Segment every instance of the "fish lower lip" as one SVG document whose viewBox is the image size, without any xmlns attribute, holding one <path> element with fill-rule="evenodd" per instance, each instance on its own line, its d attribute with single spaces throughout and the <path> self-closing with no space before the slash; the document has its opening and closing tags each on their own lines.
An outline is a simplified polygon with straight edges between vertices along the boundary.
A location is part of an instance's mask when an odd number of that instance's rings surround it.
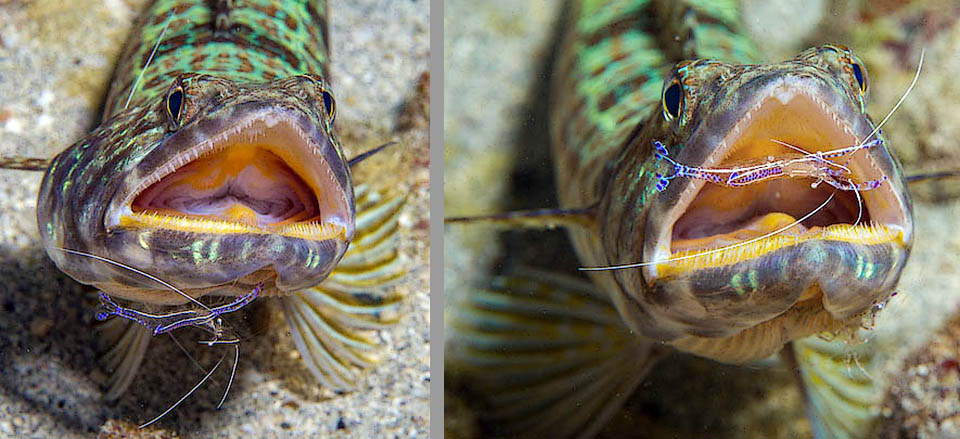
<svg viewBox="0 0 960 439">
<path fill-rule="evenodd" d="M 873 245 L 891 243 L 903 248 L 907 246 L 902 228 L 876 223 L 865 223 L 857 225 L 839 224 L 807 229 L 797 223 L 791 233 L 776 231 L 761 234 L 741 240 L 736 236 L 729 237 L 731 243 L 711 248 L 702 248 L 695 244 L 675 252 L 656 266 L 657 278 L 666 278 L 692 271 L 731 265 L 753 259 L 761 258 L 772 252 L 811 241 L 835 241 L 848 243 L 854 245 Z M 757 221 L 773 225 L 787 221 L 786 214 L 771 214 Z"/>
<path fill-rule="evenodd" d="M 824 309 L 833 319 L 844 320 L 857 317 L 890 294 L 906 261 L 908 247 L 902 239 L 903 231 L 879 225 L 838 225 L 825 228 L 817 233 L 808 233 L 797 239 L 774 236 L 733 251 L 726 250 L 718 252 L 702 251 L 692 253 L 689 258 L 657 265 L 661 277 L 650 287 L 654 292 L 650 296 L 673 315 L 682 309 L 684 323 L 699 328 L 712 328 L 710 337 L 723 337 L 774 318 L 802 302 L 816 301 L 813 309 Z"/>
</svg>

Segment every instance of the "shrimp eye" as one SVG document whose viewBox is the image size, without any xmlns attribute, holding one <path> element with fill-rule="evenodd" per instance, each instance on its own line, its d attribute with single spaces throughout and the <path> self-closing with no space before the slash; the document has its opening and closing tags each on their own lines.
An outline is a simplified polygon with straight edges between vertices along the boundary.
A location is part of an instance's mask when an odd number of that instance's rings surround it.
<svg viewBox="0 0 960 439">
<path fill-rule="evenodd" d="M 681 85 L 678 79 L 673 79 L 670 83 L 664 90 L 662 96 L 662 106 L 665 118 L 669 121 L 678 118 L 680 115 L 683 95 Z"/>
<path fill-rule="evenodd" d="M 183 92 L 181 88 L 177 87 L 168 94 L 166 104 L 168 115 L 172 123 L 178 124 L 181 113 L 183 96 Z"/>
<path fill-rule="evenodd" d="M 851 63 L 852 72 L 859 86 L 859 90 L 861 94 L 866 93 L 867 87 L 866 78 L 864 73 L 862 69 L 859 64 L 854 62 L 855 63 Z"/>
<path fill-rule="evenodd" d="M 322 96 L 323 102 L 329 119 L 329 123 L 333 123 L 335 116 L 336 104 L 334 98 L 331 93 L 326 90 L 322 90 Z"/>
</svg>

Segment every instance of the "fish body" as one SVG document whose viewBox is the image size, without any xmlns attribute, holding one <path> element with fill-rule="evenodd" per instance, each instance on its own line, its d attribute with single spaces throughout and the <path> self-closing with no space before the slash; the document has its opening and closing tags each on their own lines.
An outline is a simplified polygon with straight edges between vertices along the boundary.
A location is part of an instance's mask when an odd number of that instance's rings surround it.
<svg viewBox="0 0 960 439">
<path fill-rule="evenodd" d="M 37 205 L 37 217 L 44 246 L 58 267 L 73 278 L 116 297 L 147 305 L 179 305 L 207 295 L 242 296 L 263 285 L 262 295 L 280 297 L 291 332 L 308 368 L 325 386 L 335 389 L 351 389 L 360 370 L 375 363 L 375 342 L 364 333 L 394 321 L 399 297 L 381 288 L 405 273 L 396 250 L 397 219 L 404 197 L 354 188 L 348 163 L 334 129 L 336 106 L 328 77 L 328 34 L 325 1 L 157 1 L 148 5 L 126 45 L 111 86 L 101 124 L 88 135 L 56 156 L 43 178 Z M 107 398 L 117 398 L 134 378 L 151 336 L 146 328 L 116 319 L 103 330 L 106 343 L 113 348 L 106 360 L 113 373 Z M 190 298 L 130 269 L 147 273 L 177 287 Z M 80 256 L 80 251 L 116 262 Z"/>
<path fill-rule="evenodd" d="M 240 295 L 266 279 L 273 294 L 313 286 L 327 276 L 342 255 L 353 234 L 354 200 L 349 172 L 333 128 L 333 100 L 323 73 L 327 55 L 322 3 L 287 2 L 278 7 L 270 2 L 250 2 L 217 12 L 204 2 L 157 2 L 152 4 L 139 23 L 139 31 L 129 40 L 108 97 L 103 123 L 88 136 L 58 155 L 45 175 L 38 204 L 38 219 L 46 247 L 71 249 L 109 256 L 132 267 L 149 268 L 151 273 L 175 284 L 197 289 L 197 297 L 212 288 L 225 295 L 224 284 L 236 284 L 231 295 Z M 154 303 L 183 303 L 187 300 L 125 269 L 48 250 L 57 266 L 75 278 L 123 298 Z M 270 136 L 303 136 L 303 151 L 265 146 Z M 282 172 L 272 187 L 234 189 L 230 187 L 265 179 L 254 172 L 269 173 L 273 167 Z M 265 203 L 270 192 L 279 192 L 295 211 L 285 219 L 270 211 L 286 208 Z M 297 206 L 308 193 L 283 194 L 288 182 L 292 191 L 310 191 L 310 184 L 328 206 Z M 222 161 L 236 163 L 233 175 L 224 176 L 207 169 Z M 283 166 L 296 160 L 324 165 L 285 170 Z M 250 196 L 264 215 L 237 201 Z M 243 160 L 261 159 L 266 165 L 252 170 Z M 206 156 L 217 162 L 204 164 L 196 159 Z M 199 269 L 184 270 L 184 263 L 191 263 Z M 275 283 L 265 272 L 277 272 Z M 181 169 L 191 163 L 195 169 Z"/>
<path fill-rule="evenodd" d="M 737 188 L 722 187 L 693 177 L 659 188 L 660 177 L 671 170 L 654 151 L 655 140 L 667 146 L 670 157 L 691 167 L 722 168 L 784 154 L 826 152 L 884 137 L 865 111 L 868 87 L 865 67 L 847 47 L 830 45 L 813 48 L 781 63 L 757 64 L 757 52 L 741 26 L 737 2 L 572 1 L 553 69 L 549 112 L 556 187 L 561 207 L 569 209 L 571 237 L 582 267 L 606 267 L 638 263 L 637 267 L 589 272 L 593 287 L 606 296 L 621 318 L 614 324 L 598 304 L 598 292 L 570 299 L 590 287 L 579 280 L 526 272 L 495 278 L 490 285 L 468 295 L 451 325 L 460 331 L 463 346 L 452 348 L 454 365 L 495 410 L 488 417 L 508 434 L 530 433 L 581 437 L 595 433 L 651 366 L 663 344 L 722 362 L 742 364 L 777 353 L 787 342 L 823 332 L 852 333 L 890 297 L 912 246 L 913 226 L 911 203 L 896 159 L 884 146 L 843 157 L 856 182 L 885 179 L 876 190 L 839 192 L 810 179 L 784 179 Z"/>
</svg>

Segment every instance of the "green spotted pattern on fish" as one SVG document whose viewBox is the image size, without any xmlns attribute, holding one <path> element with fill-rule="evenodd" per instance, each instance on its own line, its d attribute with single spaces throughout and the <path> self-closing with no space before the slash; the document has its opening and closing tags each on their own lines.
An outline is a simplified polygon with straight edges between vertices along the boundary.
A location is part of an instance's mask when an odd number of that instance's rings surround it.
<svg viewBox="0 0 960 439">
<path fill-rule="evenodd" d="M 818 437 L 858 437 L 870 427 L 872 399 L 868 378 L 841 374 L 850 370 L 846 339 L 821 344 L 804 338 L 822 333 L 854 334 L 892 294 L 913 243 L 912 207 L 898 162 L 883 145 L 843 157 L 856 182 L 887 178 L 877 189 L 861 192 L 839 191 L 810 179 L 790 178 L 732 189 L 690 178 L 673 180 L 665 190 L 657 190 L 657 174 L 668 174 L 671 168 L 654 154 L 653 141 L 662 141 L 676 162 L 713 169 L 793 152 L 772 139 L 812 152 L 838 149 L 883 137 L 865 111 L 869 80 L 864 66 L 849 49 L 834 45 L 812 48 L 785 62 L 758 65 L 759 54 L 743 30 L 737 1 L 572 1 L 553 69 L 549 110 L 554 172 L 561 210 L 547 211 L 545 223 L 566 220 L 581 266 L 603 267 L 642 262 L 643 267 L 589 272 L 591 282 L 522 271 L 467 294 L 451 314 L 450 369 L 485 402 L 485 416 L 496 433 L 554 437 L 591 436 L 611 417 L 667 346 L 726 363 L 742 364 L 774 355 L 788 342 L 799 340 L 797 354 Z M 503 224 L 531 225 L 538 214 L 494 217 Z M 590 305 L 571 306 L 571 298 L 592 289 Z M 608 300 L 621 319 L 612 322 L 598 297 Z M 869 351 L 859 353 L 868 365 Z"/>
<path fill-rule="evenodd" d="M 68 249 L 100 256 L 161 278 L 196 299 L 206 295 L 233 296 L 246 294 L 262 283 L 264 296 L 278 296 L 295 342 L 307 367 L 323 385 L 335 390 L 353 389 L 363 370 L 377 362 L 378 345 L 370 333 L 395 322 L 400 296 L 385 287 L 406 273 L 397 250 L 397 222 L 405 197 L 395 194 L 381 194 L 363 185 L 354 187 L 349 165 L 334 130 L 336 106 L 327 72 L 328 42 L 326 4 L 322 1 L 154 1 L 135 25 L 116 70 L 100 126 L 53 159 L 42 182 L 36 214 L 45 249 L 59 268 L 75 279 L 140 306 L 179 305 L 189 300 L 128 268 L 58 250 Z M 116 318 L 102 327 L 103 339 L 111 347 L 104 360 L 112 373 L 107 399 L 117 398 L 133 380 L 148 348 L 149 329 Z"/>
</svg>

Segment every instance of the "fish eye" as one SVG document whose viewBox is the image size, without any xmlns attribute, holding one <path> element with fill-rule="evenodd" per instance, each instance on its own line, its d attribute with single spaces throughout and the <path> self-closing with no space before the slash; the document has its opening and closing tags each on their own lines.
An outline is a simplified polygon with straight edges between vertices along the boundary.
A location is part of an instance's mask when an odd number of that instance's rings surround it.
<svg viewBox="0 0 960 439">
<path fill-rule="evenodd" d="M 322 97 L 323 101 L 328 117 L 330 123 L 333 123 L 335 116 L 336 104 L 334 98 L 332 94 L 326 90 L 322 90 Z"/>
<path fill-rule="evenodd" d="M 670 121 L 679 117 L 681 111 L 682 99 L 683 98 L 681 85 L 678 79 L 673 79 L 670 83 L 664 90 L 662 96 L 662 106 L 664 115 L 667 120 Z"/>
<path fill-rule="evenodd" d="M 170 92 L 167 97 L 166 107 L 170 120 L 174 125 L 178 124 L 181 113 L 183 96 L 182 88 L 178 87 Z"/>
<path fill-rule="evenodd" d="M 864 70 L 859 63 L 851 62 L 851 67 L 853 74 L 859 86 L 859 90 L 861 94 L 866 93 L 867 87 L 866 76 Z"/>
</svg>

